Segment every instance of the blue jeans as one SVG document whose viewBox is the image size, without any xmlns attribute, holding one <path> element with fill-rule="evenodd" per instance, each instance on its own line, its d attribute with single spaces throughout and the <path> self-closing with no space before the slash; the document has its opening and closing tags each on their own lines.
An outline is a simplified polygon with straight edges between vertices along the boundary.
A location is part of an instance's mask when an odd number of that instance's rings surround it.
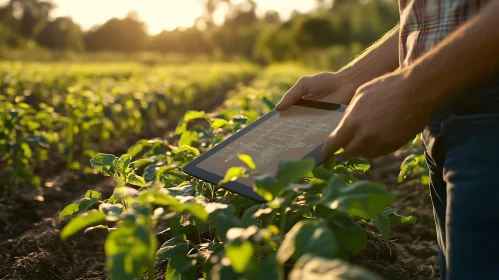
<svg viewBox="0 0 499 280">
<path fill-rule="evenodd" d="M 430 172 L 430 191 L 434 212 L 439 248 L 440 273 L 442 280 L 499 279 L 499 74 L 493 78 L 484 81 L 472 89 L 468 90 L 451 102 L 443 105 L 423 131 L 423 140 L 427 162 Z"/>
</svg>

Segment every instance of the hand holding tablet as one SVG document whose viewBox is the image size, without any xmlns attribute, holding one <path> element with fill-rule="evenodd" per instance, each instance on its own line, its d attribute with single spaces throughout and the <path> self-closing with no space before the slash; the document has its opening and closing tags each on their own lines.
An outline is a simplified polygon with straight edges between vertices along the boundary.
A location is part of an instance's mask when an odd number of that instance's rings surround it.
<svg viewBox="0 0 499 280">
<path fill-rule="evenodd" d="M 343 116 L 346 106 L 335 104 L 302 99 L 285 111 L 279 111 L 273 110 L 251 124 L 244 128 L 185 166 L 184 172 L 207 182 L 216 184 L 223 179 L 227 170 L 234 166 L 241 166 L 242 162 L 238 158 L 238 154 L 246 154 L 252 157 L 258 172 L 276 174 L 279 161 L 283 159 L 296 159 L 313 158 L 318 166 L 324 160 L 322 154 L 322 147 L 328 135 L 337 127 Z M 226 189 L 257 201 L 265 201 L 253 191 L 253 178 L 249 178 L 243 178 L 221 185 Z"/>
</svg>

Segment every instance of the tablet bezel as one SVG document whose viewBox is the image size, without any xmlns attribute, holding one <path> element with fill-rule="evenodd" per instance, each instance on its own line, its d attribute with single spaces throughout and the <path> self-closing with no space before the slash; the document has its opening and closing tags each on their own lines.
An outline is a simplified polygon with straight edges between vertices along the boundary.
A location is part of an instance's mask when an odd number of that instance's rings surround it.
<svg viewBox="0 0 499 280">
<path fill-rule="evenodd" d="M 244 135 L 260 124 L 279 112 L 274 109 L 263 116 L 218 144 L 192 161 L 187 164 L 183 167 L 183 172 L 188 174 L 194 177 L 215 185 L 221 180 L 223 179 L 223 176 L 218 175 L 204 169 L 197 167 L 198 164 Z M 220 186 L 230 191 L 259 202 L 264 202 L 266 201 L 253 190 L 253 186 L 249 186 L 236 181 L 232 181 Z M 311 100 L 301 99 L 292 106 L 299 106 L 331 111 L 345 112 L 346 106 L 338 104 L 317 101 Z M 322 156 L 322 149 L 323 143 L 321 145 L 302 158 L 314 158 L 317 165 L 321 164 L 324 160 Z"/>
</svg>

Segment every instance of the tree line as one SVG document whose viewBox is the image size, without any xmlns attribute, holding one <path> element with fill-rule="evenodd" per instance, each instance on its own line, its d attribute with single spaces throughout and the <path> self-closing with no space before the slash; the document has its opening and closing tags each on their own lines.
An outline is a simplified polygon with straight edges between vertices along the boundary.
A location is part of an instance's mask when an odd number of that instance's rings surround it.
<svg viewBox="0 0 499 280">
<path fill-rule="evenodd" d="M 326 5 L 324 1 L 318 0 L 316 9 L 308 14 L 293 12 L 289 19 L 283 20 L 276 11 L 268 11 L 262 16 L 257 16 L 255 1 L 249 0 L 235 5 L 229 0 L 200 0 L 205 10 L 204 14 L 197 19 L 193 27 L 161 32 L 153 37 L 147 33 L 147 26 L 134 11 L 124 18 L 113 18 L 102 24 L 87 31 L 82 31 L 79 25 L 69 17 L 50 18 L 50 11 L 56 7 L 50 0 L 10 0 L 6 5 L 0 8 L 0 44 L 12 48 L 22 48 L 25 43 L 33 41 L 47 49 L 82 52 L 106 51 L 121 52 L 153 51 L 162 53 L 203 54 L 207 55 L 238 56 L 266 63 L 302 57 L 304 53 L 316 52 L 336 46 L 367 45 L 373 42 L 397 23 L 398 19 L 397 0 L 335 0 L 333 5 Z M 228 5 L 229 9 L 223 24 L 215 25 L 213 17 L 219 5 Z"/>
</svg>

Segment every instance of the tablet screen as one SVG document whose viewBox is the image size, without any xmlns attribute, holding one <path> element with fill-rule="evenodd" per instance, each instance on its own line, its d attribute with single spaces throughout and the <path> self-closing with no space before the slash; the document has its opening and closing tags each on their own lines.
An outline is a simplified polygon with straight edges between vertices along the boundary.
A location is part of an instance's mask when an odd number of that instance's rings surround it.
<svg viewBox="0 0 499 280">
<path fill-rule="evenodd" d="M 231 167 L 240 166 L 245 166 L 238 158 L 238 154 L 246 154 L 252 157 L 258 171 L 264 173 L 269 173 L 276 174 L 279 161 L 283 159 L 302 159 L 323 143 L 327 137 L 338 125 L 344 113 L 338 111 L 324 110 L 315 108 L 299 106 L 295 105 L 284 111 L 277 112 L 263 122 L 207 158 L 199 163 L 195 166 L 220 176 L 224 177 L 227 170 Z M 237 180 L 239 182 L 249 186 L 253 185 L 253 178 L 242 178 Z"/>
</svg>

